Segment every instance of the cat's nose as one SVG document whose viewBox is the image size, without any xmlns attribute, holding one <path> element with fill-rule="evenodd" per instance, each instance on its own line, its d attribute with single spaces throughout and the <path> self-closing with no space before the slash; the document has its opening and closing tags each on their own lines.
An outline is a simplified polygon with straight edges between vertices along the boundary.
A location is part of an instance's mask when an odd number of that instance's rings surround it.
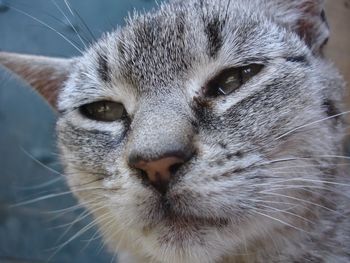
<svg viewBox="0 0 350 263">
<path fill-rule="evenodd" d="M 142 171 L 144 179 L 146 179 L 160 194 L 165 194 L 168 188 L 169 183 L 173 178 L 175 174 L 180 167 L 186 160 L 185 156 L 181 156 L 177 155 L 167 155 L 164 157 L 155 160 L 147 161 L 141 158 L 129 157 L 129 165 Z"/>
</svg>

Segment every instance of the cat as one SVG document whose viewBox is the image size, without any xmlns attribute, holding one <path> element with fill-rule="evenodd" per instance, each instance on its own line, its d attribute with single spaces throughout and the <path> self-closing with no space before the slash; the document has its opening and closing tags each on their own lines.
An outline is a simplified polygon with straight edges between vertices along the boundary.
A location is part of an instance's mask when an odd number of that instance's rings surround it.
<svg viewBox="0 0 350 263">
<path fill-rule="evenodd" d="M 118 251 L 118 262 L 210 263 L 323 262 L 350 262 L 349 186 L 341 147 L 346 128 L 345 109 L 343 103 L 344 83 L 334 66 L 323 57 L 322 50 L 328 39 L 329 33 L 322 0 L 186 0 L 176 0 L 160 4 L 159 9 L 143 14 L 136 13 L 127 22 L 126 26 L 106 34 L 79 57 L 67 59 L 0 52 L 0 63 L 20 76 L 36 89 L 58 112 L 57 130 L 58 144 L 68 183 L 77 197 L 96 218 L 106 242 L 113 252 Z"/>
</svg>

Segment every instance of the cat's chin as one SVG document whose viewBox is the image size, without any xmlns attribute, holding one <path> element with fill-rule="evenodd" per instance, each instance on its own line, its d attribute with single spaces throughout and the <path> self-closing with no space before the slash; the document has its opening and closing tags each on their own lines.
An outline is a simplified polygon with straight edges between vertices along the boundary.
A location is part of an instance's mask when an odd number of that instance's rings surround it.
<svg viewBox="0 0 350 263">
<path fill-rule="evenodd" d="M 142 218 L 140 222 L 144 230 L 152 232 L 167 233 L 176 236 L 180 239 L 186 238 L 187 235 L 192 233 L 201 229 L 210 229 L 221 230 L 230 225 L 230 223 L 233 221 L 229 218 L 205 214 L 200 215 L 192 211 L 190 207 L 182 206 L 180 210 L 173 202 L 173 206 L 163 199 L 159 199 L 151 205 L 144 209 L 148 211 L 147 215 L 143 213 L 139 218 Z"/>
</svg>

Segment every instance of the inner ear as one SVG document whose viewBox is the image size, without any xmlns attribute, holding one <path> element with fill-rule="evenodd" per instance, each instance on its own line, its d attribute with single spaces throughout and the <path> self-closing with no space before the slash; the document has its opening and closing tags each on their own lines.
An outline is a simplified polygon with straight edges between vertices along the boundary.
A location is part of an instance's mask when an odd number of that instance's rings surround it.
<svg viewBox="0 0 350 263">
<path fill-rule="evenodd" d="M 20 54 L 4 52 L 0 52 L 0 65 L 2 65 L 19 76 L 29 84 L 44 97 L 51 106 L 56 109 L 58 95 L 61 88 L 68 77 L 72 66 L 72 59 L 58 58 L 41 56 Z"/>
</svg>

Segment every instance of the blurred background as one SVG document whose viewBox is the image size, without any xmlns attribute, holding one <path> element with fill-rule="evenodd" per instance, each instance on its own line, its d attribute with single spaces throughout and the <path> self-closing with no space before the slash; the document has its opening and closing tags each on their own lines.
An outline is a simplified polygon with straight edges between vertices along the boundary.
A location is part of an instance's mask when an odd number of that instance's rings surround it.
<svg viewBox="0 0 350 263">
<path fill-rule="evenodd" d="M 92 227 L 92 220 L 84 209 L 77 207 L 76 201 L 71 195 L 64 181 L 64 176 L 59 176 L 62 170 L 58 162 L 54 131 L 55 115 L 42 99 L 23 83 L 0 68 L 0 244 L 0 263 L 37 263 L 42 262 L 65 263 L 111 262 L 115 256 L 106 251 L 96 228 Z M 148 10 L 156 5 L 154 0 L 69 0 L 72 10 L 68 9 L 63 0 L 0 0 L 0 50 L 24 53 L 68 57 L 80 54 L 48 25 L 68 38 L 75 44 L 83 48 L 77 33 L 79 33 L 86 43 L 92 42 L 103 33 L 124 24 L 124 17 L 134 9 L 141 10 Z M 328 0 L 326 11 L 331 29 L 331 38 L 325 55 L 334 61 L 347 81 L 350 82 L 350 0 Z M 350 98 L 349 94 L 345 99 L 349 106 Z"/>
</svg>

